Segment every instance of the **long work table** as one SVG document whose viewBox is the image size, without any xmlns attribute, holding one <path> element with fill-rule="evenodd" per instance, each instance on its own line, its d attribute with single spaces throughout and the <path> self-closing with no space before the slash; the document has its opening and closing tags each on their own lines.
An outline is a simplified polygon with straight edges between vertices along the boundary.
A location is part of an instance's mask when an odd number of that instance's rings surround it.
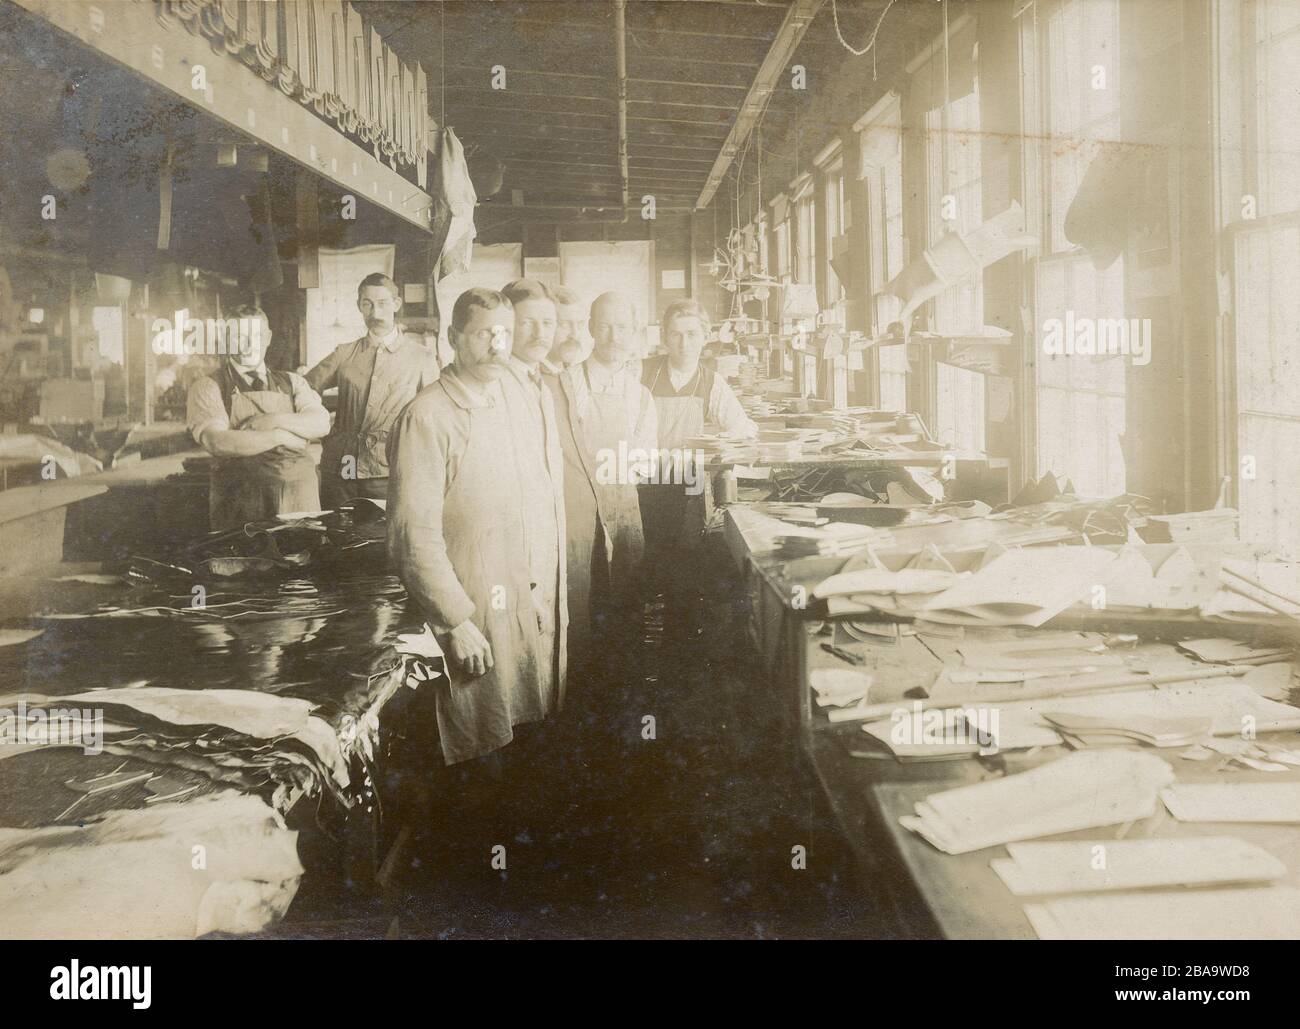
<svg viewBox="0 0 1300 1029">
<path fill-rule="evenodd" d="M 1258 816 L 1278 821 L 1182 821 L 1163 799 L 1186 786 L 1259 784 L 1300 796 L 1300 665 L 1295 661 L 1300 607 L 1278 598 L 1295 594 L 1272 586 L 1256 606 L 1229 592 L 1229 604 L 1195 610 L 1095 610 L 1076 603 L 1040 625 L 953 625 L 870 611 L 866 604 L 837 615 L 815 594 L 819 585 L 846 567 L 863 567 L 862 549 L 794 557 L 782 553 L 772 507 L 734 503 L 726 509 L 722 538 L 742 574 L 751 604 L 750 634 L 773 686 L 783 694 L 787 716 L 866 887 L 878 895 L 884 883 L 902 883 L 913 911 L 918 901 L 932 923 L 916 933 L 954 938 L 1025 938 L 1090 935 L 1089 918 L 1107 918 L 1108 935 L 1125 936 L 1124 918 L 1154 904 L 1141 932 L 1196 935 L 1162 905 L 1214 903 L 1224 889 L 1238 890 L 1246 926 L 1223 923 L 1223 935 L 1295 935 L 1300 924 L 1278 929 L 1264 913 L 1251 923 L 1251 903 L 1286 915 L 1300 893 L 1300 817 L 1285 806 Z M 1019 835 L 1006 843 L 949 853 L 903 823 L 935 794 L 1013 777 L 1079 754 L 1165 762 L 1159 799 L 1116 819 L 1069 831 Z M 1224 710 L 1185 738 L 1162 737 L 1160 746 L 1075 730 L 1022 747 L 1014 737 L 981 753 L 919 753 L 883 744 L 879 727 L 958 707 L 1000 710 L 1004 729 L 1025 703 L 1081 710 L 1076 672 L 1134 678 L 1127 686 L 1088 692 L 1107 701 L 1096 709 L 1112 711 L 1114 697 L 1148 697 L 1156 707 L 1194 697 Z M 1237 884 L 1226 874 L 1206 883 L 1162 883 L 1124 890 L 1076 886 L 1054 893 L 1014 893 L 995 868 L 1042 852 L 1017 848 L 1017 841 L 1088 844 L 1070 855 L 1104 853 L 1122 842 L 1200 840 L 1197 846 L 1239 848 L 1267 867 Z M 1005 516 L 883 528 L 870 551 L 877 564 L 896 569 L 925 563 L 927 540 L 958 569 L 979 569 L 994 553 L 1081 542 L 1078 535 L 1043 533 L 1041 519 L 1012 512 Z M 977 654 L 1016 644 L 1077 648 L 1105 667 L 1063 668 L 1042 680 L 961 685 L 981 676 Z M 1242 543 L 1200 547 L 1146 547 L 1155 562 L 1213 553 L 1251 558 Z M 857 675 L 865 682 L 862 717 L 820 694 Z M 1237 719 L 1240 706 L 1241 733 L 1224 732 L 1223 718 Z M 1104 874 L 1080 868 L 1081 882 Z M 1052 736 L 1052 726 L 1042 721 L 1034 730 Z M 1131 555 L 1143 548 L 1104 548 Z"/>
</svg>

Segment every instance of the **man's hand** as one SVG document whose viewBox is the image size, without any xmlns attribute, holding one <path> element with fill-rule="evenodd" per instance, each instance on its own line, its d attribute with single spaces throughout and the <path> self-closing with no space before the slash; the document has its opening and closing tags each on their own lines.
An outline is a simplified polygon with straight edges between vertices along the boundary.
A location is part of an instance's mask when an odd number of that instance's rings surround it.
<svg viewBox="0 0 1300 1029">
<path fill-rule="evenodd" d="M 308 441 L 288 430 L 276 428 L 272 430 L 277 440 L 277 446 L 282 446 L 297 451 L 304 451 L 308 445 Z"/>
<path fill-rule="evenodd" d="M 475 624 L 468 619 L 450 631 L 448 642 L 452 660 L 471 677 L 479 677 L 495 666 L 490 644 Z"/>
<path fill-rule="evenodd" d="M 271 431 L 280 427 L 278 415 L 269 413 L 261 413 L 254 416 L 243 423 L 241 428 L 254 431 Z"/>
</svg>

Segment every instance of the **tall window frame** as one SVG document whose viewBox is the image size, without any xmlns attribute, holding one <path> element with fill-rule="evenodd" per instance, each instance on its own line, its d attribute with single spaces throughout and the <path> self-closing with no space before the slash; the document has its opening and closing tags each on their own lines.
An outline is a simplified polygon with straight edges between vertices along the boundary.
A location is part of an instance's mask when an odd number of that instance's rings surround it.
<svg viewBox="0 0 1300 1029">
<path fill-rule="evenodd" d="M 1064 219 L 1091 162 L 1122 145 L 1120 114 L 1120 0 L 1045 0 L 1021 26 L 1033 54 L 1033 72 L 1023 78 L 1032 95 L 1025 97 L 1027 159 L 1030 218 L 1041 236 L 1040 253 L 1031 262 L 1035 340 L 1041 351 L 1034 355 L 1034 459 L 1038 476 L 1050 472 L 1070 480 L 1081 494 L 1107 496 L 1125 492 L 1128 478 L 1121 441 L 1127 433 L 1127 358 L 1122 355 L 1048 355 L 1040 349 L 1048 325 L 1078 318 L 1121 319 L 1129 315 L 1126 261 L 1123 253 L 1104 269 L 1095 268 L 1092 256 L 1071 244 L 1064 234 Z"/>
<path fill-rule="evenodd" d="M 846 194 L 844 155 L 838 145 L 831 157 L 822 163 L 819 168 L 822 185 L 822 206 L 825 222 L 825 253 L 823 257 L 821 271 L 824 287 L 823 308 L 833 311 L 836 319 L 840 325 L 845 325 L 846 303 L 846 289 L 836 273 L 831 260 L 834 254 L 835 240 L 846 235 L 849 227 L 849 211 Z"/>
<path fill-rule="evenodd" d="M 886 285 L 902 271 L 906 260 L 907 242 L 904 233 L 903 157 L 901 95 L 890 91 L 853 126 L 858 135 L 859 157 L 859 179 L 866 196 L 866 233 L 868 280 L 871 296 L 869 322 L 873 336 L 883 336 L 894 319 L 893 306 L 884 295 Z M 909 368 L 904 344 L 874 347 L 877 378 L 877 400 L 882 409 L 905 411 L 907 407 L 907 380 Z"/>
<path fill-rule="evenodd" d="M 1219 423 L 1221 428 L 1223 473 L 1229 477 L 1244 539 L 1270 548 L 1287 560 L 1300 560 L 1300 506 L 1294 502 L 1300 474 L 1300 301 L 1294 284 L 1300 275 L 1300 147 L 1294 119 L 1296 94 L 1300 87 L 1300 5 L 1269 0 L 1221 0 L 1215 8 L 1217 52 L 1215 103 L 1216 136 L 1219 140 L 1217 220 L 1221 229 L 1219 264 L 1230 287 L 1225 296 L 1229 313 L 1222 325 L 1220 368 L 1224 379 Z"/>
<path fill-rule="evenodd" d="M 980 226 L 984 220 L 981 100 L 975 21 L 969 18 L 950 27 L 946 50 L 942 38 L 931 55 L 913 71 L 913 86 L 920 103 L 915 122 L 921 133 L 924 180 L 922 224 L 927 246 L 933 247 L 950 234 L 965 236 Z M 983 451 L 985 443 L 986 415 L 984 374 L 938 360 L 930 363 L 932 429 L 937 440 L 958 451 Z M 930 302 L 931 328 L 942 336 L 982 334 L 984 323 L 983 271 L 976 271 L 942 292 Z"/>
</svg>

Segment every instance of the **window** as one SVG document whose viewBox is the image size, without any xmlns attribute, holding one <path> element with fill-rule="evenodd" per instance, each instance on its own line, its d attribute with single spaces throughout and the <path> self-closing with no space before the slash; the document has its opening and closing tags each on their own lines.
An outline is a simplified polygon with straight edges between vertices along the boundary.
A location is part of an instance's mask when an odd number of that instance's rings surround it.
<svg viewBox="0 0 1300 1029">
<path fill-rule="evenodd" d="M 816 285 L 815 204 L 811 184 L 809 180 L 803 187 L 802 193 L 796 194 L 795 206 L 794 269 L 795 281 L 801 284 Z"/>
<path fill-rule="evenodd" d="M 983 375 L 949 364 L 940 362 L 936 364 L 937 392 L 942 401 L 936 409 L 935 439 L 957 451 L 983 451 L 985 446 L 985 381 Z"/>
<path fill-rule="evenodd" d="M 946 62 L 941 49 L 917 74 L 926 99 L 922 117 L 925 170 L 925 227 L 927 246 L 934 249 L 939 266 L 943 268 L 941 241 L 950 236 L 966 237 L 983 223 L 980 97 L 973 22 L 968 21 L 952 29 Z M 983 449 L 985 415 L 983 375 L 965 368 L 939 363 L 934 368 L 934 423 L 941 441 L 960 449 Z M 940 334 L 953 335 L 982 332 L 984 324 L 983 274 L 965 274 L 933 300 L 931 327 Z"/>
<path fill-rule="evenodd" d="M 1063 233 L 1064 220 L 1091 161 L 1114 151 L 1120 130 L 1118 0 L 1062 0 L 1040 24 L 1039 50 L 1043 53 L 1041 189 L 1043 252 L 1035 267 L 1035 305 L 1037 336 L 1042 339 L 1048 325 L 1082 324 L 1081 319 L 1116 319 L 1126 317 L 1124 256 L 1099 271 L 1090 256 L 1074 248 Z M 1037 354 L 1037 471 L 1068 477 L 1080 493 L 1101 496 L 1122 493 L 1127 485 L 1120 441 L 1125 432 L 1126 358 L 1120 355 L 1046 355 Z M 1091 78 L 1095 65 L 1106 69 L 1106 89 L 1093 89 Z"/>
<path fill-rule="evenodd" d="M 1243 538 L 1272 547 L 1287 560 L 1300 560 L 1300 505 L 1295 504 L 1296 484 L 1300 479 L 1300 299 L 1295 284 L 1300 278 L 1300 155 L 1295 118 L 1296 101 L 1300 91 L 1300 5 L 1282 0 L 1258 0 L 1252 3 L 1224 3 L 1220 13 L 1221 54 L 1219 112 L 1224 148 L 1220 221 L 1226 229 L 1224 265 L 1231 270 L 1233 285 L 1229 364 L 1235 374 L 1235 387 L 1229 399 L 1229 450 L 1235 449 L 1236 466 L 1226 469 L 1235 486 Z"/>
<path fill-rule="evenodd" d="M 823 268 L 825 287 L 824 308 L 836 311 L 838 323 L 844 325 L 844 289 L 831 263 L 831 259 L 835 252 L 835 240 L 847 232 L 847 210 L 845 200 L 843 158 L 837 158 L 828 165 L 824 172 L 824 203 L 826 214 L 826 251 Z"/>
<path fill-rule="evenodd" d="M 887 284 L 903 269 L 904 261 L 901 109 L 899 95 L 891 92 L 856 127 L 859 131 L 861 177 L 866 194 L 869 285 L 874 300 L 871 313 L 872 328 L 875 335 L 883 335 L 888 329 L 897 305 L 882 295 Z M 879 405 L 883 410 L 907 411 L 907 379 L 908 365 L 905 345 L 893 345 L 876 348 Z"/>
<path fill-rule="evenodd" d="M 773 240 L 776 250 L 776 260 L 775 275 L 780 282 L 787 284 L 792 281 L 793 272 L 792 249 L 790 234 L 789 201 L 785 194 L 781 194 L 772 201 Z"/>
<path fill-rule="evenodd" d="M 756 229 L 758 249 L 758 272 L 764 275 L 771 275 L 771 270 L 769 263 L 769 245 L 767 221 L 765 217 L 760 216 L 756 222 Z"/>
<path fill-rule="evenodd" d="M 951 231 L 964 236 L 978 227 L 983 221 L 979 120 L 979 94 L 977 90 L 950 101 L 947 136 L 942 131 L 942 109 L 936 108 L 927 111 L 925 115 L 928 204 L 927 233 L 930 247 Z M 978 332 L 984 324 L 982 274 L 977 273 L 935 298 L 935 330 L 941 333 Z M 945 138 L 947 178 L 945 182 Z"/>
</svg>

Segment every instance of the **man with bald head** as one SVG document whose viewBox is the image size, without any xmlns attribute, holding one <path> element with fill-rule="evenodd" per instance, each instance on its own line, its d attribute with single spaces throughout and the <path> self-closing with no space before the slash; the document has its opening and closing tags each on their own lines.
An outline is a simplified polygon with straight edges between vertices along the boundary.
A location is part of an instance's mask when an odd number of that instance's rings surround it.
<svg viewBox="0 0 1300 1029">
<path fill-rule="evenodd" d="M 591 306 L 588 325 L 594 348 L 587 359 L 563 372 L 585 442 L 596 463 L 598 493 L 604 527 L 605 566 L 610 574 L 606 584 L 598 574 L 593 588 L 610 587 L 609 599 L 616 608 L 628 609 L 636 601 L 644 540 L 636 486 L 650 474 L 649 456 L 657 450 L 657 420 L 653 397 L 640 380 L 640 351 L 637 314 L 633 302 L 621 294 L 610 292 L 598 296 Z"/>
</svg>

